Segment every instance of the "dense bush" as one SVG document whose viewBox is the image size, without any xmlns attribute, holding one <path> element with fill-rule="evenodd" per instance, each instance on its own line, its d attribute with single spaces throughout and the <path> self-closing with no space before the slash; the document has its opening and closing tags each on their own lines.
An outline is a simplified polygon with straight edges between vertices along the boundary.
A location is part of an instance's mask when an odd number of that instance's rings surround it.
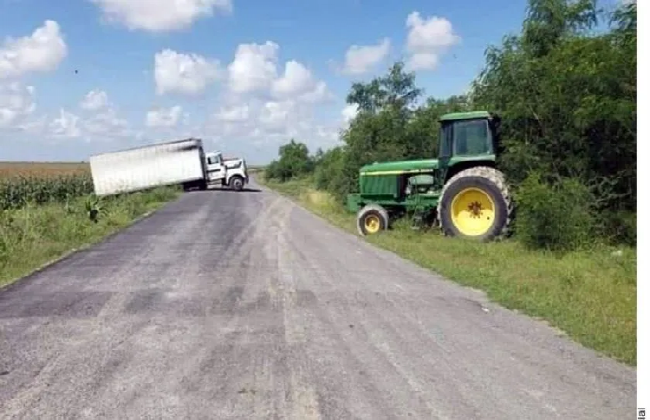
<svg viewBox="0 0 650 420">
<path fill-rule="evenodd" d="M 415 74 L 406 72 L 403 63 L 395 63 L 385 75 L 364 83 L 353 83 L 346 102 L 358 105 L 359 112 L 342 134 L 342 146 L 310 156 L 305 145 L 293 141 L 280 148 L 280 158 L 269 166 L 268 177 L 282 181 L 313 172 L 316 186 L 331 193 L 341 202 L 357 188 L 359 167 L 375 161 L 428 158 L 437 156 L 438 118 L 443 113 L 479 109 L 495 111 L 503 118 L 499 166 L 516 189 L 521 185 L 521 201 L 517 201 L 519 236 L 531 246 L 556 249 L 576 247 L 589 235 L 634 245 L 636 240 L 636 3 L 620 3 L 614 13 L 608 15 L 592 0 L 529 0 L 527 14 L 519 34 L 505 36 L 502 45 L 488 47 L 484 69 L 477 77 L 468 95 L 422 101 L 422 90 L 415 85 Z M 609 20 L 609 30 L 593 32 L 594 24 Z M 598 214 L 599 224 L 593 225 L 593 214 Z M 546 229 L 543 223 L 554 223 Z"/>
<path fill-rule="evenodd" d="M 564 178 L 552 185 L 541 181 L 540 174 L 531 174 L 518 188 L 516 197 L 517 207 L 517 217 L 515 223 L 516 234 L 520 241 L 529 248 L 536 249 L 540 248 L 555 251 L 562 251 L 574 249 L 593 243 L 594 223 L 594 215 L 592 207 L 594 202 L 594 197 L 588 188 L 577 179 Z"/>
</svg>

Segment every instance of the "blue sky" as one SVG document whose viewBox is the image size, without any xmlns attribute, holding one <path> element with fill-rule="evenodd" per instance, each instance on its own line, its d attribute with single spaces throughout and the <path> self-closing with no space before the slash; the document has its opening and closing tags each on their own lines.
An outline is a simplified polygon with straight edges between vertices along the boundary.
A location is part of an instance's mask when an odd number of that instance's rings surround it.
<svg viewBox="0 0 650 420">
<path fill-rule="evenodd" d="M 0 0 L 0 160 L 86 160 L 90 154 L 193 135 L 202 137 L 211 148 L 222 149 L 226 154 L 244 156 L 251 162 L 262 163 L 275 157 L 278 146 L 293 136 L 314 148 L 336 145 L 338 129 L 344 126 L 345 95 L 353 81 L 368 80 L 381 73 L 400 56 L 413 65 L 419 85 L 430 95 L 442 97 L 463 92 L 483 65 L 485 47 L 499 42 L 506 33 L 519 31 L 524 12 L 525 0 L 496 0 L 488 4 L 472 0 L 459 2 L 340 0 L 186 0 L 186 8 L 174 7 L 175 0 L 56 0 Z M 351 46 L 376 46 L 351 55 L 346 68 L 346 53 Z M 293 60 L 289 73 L 285 74 L 285 64 Z M 160 53 L 157 78 L 155 55 Z M 91 100 L 81 103 L 92 90 Z"/>
</svg>

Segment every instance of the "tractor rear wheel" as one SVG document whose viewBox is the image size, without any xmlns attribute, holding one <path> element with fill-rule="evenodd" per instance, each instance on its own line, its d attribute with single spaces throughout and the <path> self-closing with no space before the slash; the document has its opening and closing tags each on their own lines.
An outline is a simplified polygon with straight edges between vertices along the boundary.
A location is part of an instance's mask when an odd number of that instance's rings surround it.
<svg viewBox="0 0 650 420">
<path fill-rule="evenodd" d="M 444 234 L 448 236 L 459 236 L 484 241 L 489 241 L 501 236 L 507 235 L 512 215 L 512 199 L 503 173 L 491 167 L 480 166 L 461 171 L 450 179 L 443 188 L 438 206 L 438 217 Z"/>
<path fill-rule="evenodd" d="M 357 229 L 360 235 L 364 236 L 376 234 L 383 230 L 387 229 L 389 224 L 389 216 L 387 211 L 381 206 L 377 204 L 368 204 L 358 211 L 357 216 Z"/>
</svg>

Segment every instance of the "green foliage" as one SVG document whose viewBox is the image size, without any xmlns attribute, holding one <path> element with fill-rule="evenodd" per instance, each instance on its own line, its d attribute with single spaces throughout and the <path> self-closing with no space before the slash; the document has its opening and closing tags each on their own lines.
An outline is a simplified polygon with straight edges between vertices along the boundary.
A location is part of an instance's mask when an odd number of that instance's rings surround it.
<svg viewBox="0 0 650 420">
<path fill-rule="evenodd" d="M 357 82 L 352 85 L 351 90 L 346 99 L 348 104 L 357 104 L 359 108 L 362 112 L 366 112 L 375 113 L 389 108 L 393 108 L 397 110 L 404 111 L 417 101 L 423 92 L 423 90 L 415 86 L 415 73 L 406 73 L 404 63 L 398 61 L 389 70 L 386 76 L 373 79 L 370 83 Z"/>
<path fill-rule="evenodd" d="M 577 178 L 592 188 L 596 196 L 599 211 L 604 212 L 614 207 L 634 212 L 636 200 L 636 5 L 621 6 L 612 16 L 612 30 L 595 36 L 589 32 L 594 23 L 605 16 L 592 0 L 573 2 L 562 0 L 531 0 L 521 35 L 507 37 L 500 48 L 488 48 L 486 66 L 474 85 L 472 96 L 476 107 L 498 110 L 503 115 L 502 138 L 506 151 L 500 158 L 501 167 L 512 182 L 519 183 L 533 172 L 543 174 L 549 183 L 560 177 Z"/>
<path fill-rule="evenodd" d="M 63 203 L 71 199 L 93 193 L 93 186 L 92 179 L 88 174 L 76 175 L 64 175 L 49 177 L 27 176 L 19 176 L 2 179 L 0 181 L 0 210 L 18 209 L 30 204 Z"/>
<path fill-rule="evenodd" d="M 473 110 L 496 111 L 502 118 L 498 164 L 515 188 L 523 182 L 535 192 L 517 203 L 518 215 L 535 213 L 547 218 L 559 212 L 587 226 L 590 222 L 577 216 L 597 213 L 601 222 L 589 230 L 603 239 L 634 245 L 636 240 L 636 71 L 636 26 L 637 18 L 636 3 L 621 4 L 608 16 L 593 0 L 529 0 L 527 13 L 519 34 L 505 36 L 500 46 L 491 46 L 487 49 L 485 66 L 474 82 L 468 95 L 444 99 L 428 98 L 422 102 L 423 90 L 416 86 L 415 74 L 406 72 L 402 62 L 395 63 L 385 75 L 365 83 L 359 82 L 353 84 L 347 97 L 348 104 L 358 104 L 359 113 L 341 134 L 342 145 L 327 152 L 320 151 L 310 161 L 307 150 L 292 142 L 284 147 L 301 152 L 292 154 L 281 148 L 280 158 L 266 170 L 272 179 L 284 181 L 310 172 L 313 167 L 316 186 L 330 193 L 342 204 L 347 194 L 357 190 L 359 167 L 377 161 L 430 158 L 437 156 L 439 125 L 436 119 L 444 113 Z M 557 248 L 576 246 L 582 234 L 569 227 L 565 239 L 541 235 L 536 247 Z M 552 197 L 544 204 L 540 198 L 552 193 L 564 194 L 572 191 L 580 196 L 588 189 L 590 198 L 567 204 L 563 198 Z M 520 223 L 520 235 L 528 235 L 528 242 L 537 232 L 533 221 Z M 609 31 L 594 32 L 593 28 L 597 22 L 610 22 Z M 552 203 L 567 207 L 552 209 Z M 555 242 L 569 241 L 563 245 Z"/>
<path fill-rule="evenodd" d="M 317 188 L 325 191 L 335 189 L 333 173 L 334 174 L 338 173 L 343 170 L 343 163 L 344 151 L 342 147 L 336 147 L 324 152 L 321 150 L 318 151 L 314 159 L 315 169 L 314 180 Z"/>
<path fill-rule="evenodd" d="M 310 173 L 313 169 L 313 161 L 309 155 L 309 151 L 306 145 L 302 143 L 298 143 L 292 139 L 289 143 L 284 145 L 279 148 L 279 160 L 271 162 L 265 171 L 266 175 L 269 179 L 275 179 L 284 181 Z"/>
<path fill-rule="evenodd" d="M 576 179 L 563 178 L 553 185 L 543 182 L 538 174 L 531 174 L 518 188 L 516 199 L 518 207 L 515 227 L 518 239 L 527 247 L 531 249 L 544 249 L 554 251 L 563 251 L 574 250 L 593 242 L 594 222 L 594 216 L 591 209 L 594 200 L 589 188 Z"/>
</svg>

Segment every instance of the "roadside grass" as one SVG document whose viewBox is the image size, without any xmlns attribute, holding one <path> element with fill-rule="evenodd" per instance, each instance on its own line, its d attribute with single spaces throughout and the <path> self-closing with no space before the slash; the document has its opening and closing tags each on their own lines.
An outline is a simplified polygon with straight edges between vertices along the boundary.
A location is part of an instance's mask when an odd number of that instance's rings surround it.
<svg viewBox="0 0 650 420">
<path fill-rule="evenodd" d="M 444 237 L 436 232 L 420 232 L 411 230 L 403 223 L 397 223 L 395 229 L 366 239 L 371 243 L 395 253 L 460 284 L 485 291 L 490 299 L 506 307 L 546 321 L 583 345 L 629 365 L 636 366 L 637 355 L 636 328 L 637 301 L 636 278 L 637 257 L 636 249 L 595 246 L 592 250 L 566 253 L 562 256 L 548 252 L 530 251 L 514 240 L 484 244 Z M 355 215 L 349 213 L 328 194 L 314 189 L 309 179 L 295 180 L 284 183 L 269 182 L 261 174 L 256 177 L 260 183 L 293 199 L 314 213 L 349 232 L 356 234 Z M 623 251 L 621 256 L 611 254 L 614 250 Z"/>
<path fill-rule="evenodd" d="M 0 211 L 0 288 L 26 275 L 73 250 L 93 244 L 127 226 L 136 219 L 178 197 L 180 190 L 170 187 L 123 195 L 100 200 L 99 206 L 95 206 L 90 195 L 73 198 L 67 203 L 51 203 L 39 205 L 29 204 L 19 209 Z M 91 209 L 99 210 L 96 222 L 92 221 L 89 214 Z"/>
</svg>

